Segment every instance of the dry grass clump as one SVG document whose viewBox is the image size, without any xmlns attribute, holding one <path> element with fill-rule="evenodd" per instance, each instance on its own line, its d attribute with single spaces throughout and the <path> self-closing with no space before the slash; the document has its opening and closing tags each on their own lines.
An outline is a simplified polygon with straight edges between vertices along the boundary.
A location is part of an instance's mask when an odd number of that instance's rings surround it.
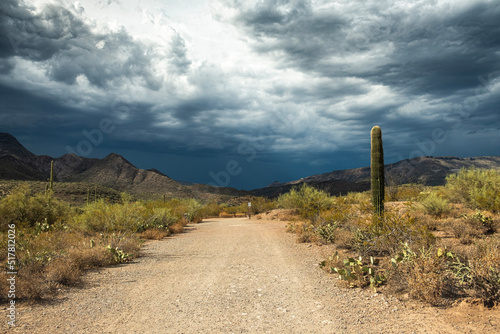
<svg viewBox="0 0 500 334">
<path fill-rule="evenodd" d="M 219 218 L 234 218 L 234 214 L 230 214 L 226 212 L 222 212 L 219 214 Z"/>
<path fill-rule="evenodd" d="M 409 296 L 412 298 L 427 302 L 432 305 L 437 305 L 441 303 L 441 298 L 444 294 L 447 278 L 444 274 L 446 267 L 445 257 L 437 253 L 434 249 L 431 249 L 426 251 L 422 251 L 417 258 L 416 258 L 408 265 L 412 266 L 409 270 L 408 284 Z"/>
<path fill-rule="evenodd" d="M 160 240 L 170 235 L 170 231 L 169 230 L 161 229 L 153 228 L 155 229 L 150 229 L 146 230 L 140 234 L 141 239 Z"/>
<path fill-rule="evenodd" d="M 476 296 L 482 299 L 489 307 L 500 303 L 500 238 L 497 234 L 495 237 L 488 238 L 477 242 L 475 246 L 476 246 L 469 258 L 468 264 L 470 269 L 470 284 L 474 289 Z"/>
<path fill-rule="evenodd" d="M 170 233 L 174 234 L 178 233 L 182 233 L 184 230 L 185 225 L 181 222 L 176 222 L 176 223 L 168 227 L 168 229 L 170 232 Z"/>
<path fill-rule="evenodd" d="M 403 185 L 393 185 L 386 188 L 386 201 L 409 201 L 416 200 L 424 190 L 424 186 L 420 184 L 405 184 Z"/>
</svg>

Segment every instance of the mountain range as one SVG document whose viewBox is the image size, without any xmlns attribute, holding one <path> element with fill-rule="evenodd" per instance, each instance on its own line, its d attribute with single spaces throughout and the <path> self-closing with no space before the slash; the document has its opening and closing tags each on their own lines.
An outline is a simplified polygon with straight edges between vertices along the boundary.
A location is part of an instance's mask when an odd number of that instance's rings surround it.
<svg viewBox="0 0 500 334">
<path fill-rule="evenodd" d="M 113 189 L 147 197 L 162 195 L 202 198 L 212 198 L 218 195 L 241 196 L 254 195 L 258 196 L 275 197 L 290 190 L 294 186 L 306 183 L 326 191 L 333 195 L 345 194 L 354 191 L 364 191 L 370 189 L 370 168 L 366 167 L 346 170 L 338 170 L 323 174 L 315 175 L 284 183 L 274 182 L 266 187 L 249 191 L 177 181 L 155 169 L 144 170 L 136 167 L 120 155 L 112 153 L 102 159 L 81 157 L 72 153 L 55 158 L 44 155 L 36 155 L 28 150 L 13 136 L 7 133 L 0 133 L 0 180 L 13 180 L 46 181 L 50 173 L 50 162 L 54 161 L 55 182 L 81 182 L 102 185 Z M 385 166 L 387 183 L 394 184 L 419 183 L 431 186 L 444 184 L 447 175 L 457 172 L 462 168 L 490 168 L 500 169 L 500 156 L 492 156 L 467 158 L 453 157 L 432 157 L 428 156 L 404 160 Z"/>
<path fill-rule="evenodd" d="M 396 163 L 385 165 L 386 183 L 390 185 L 398 185 L 412 183 L 417 183 L 432 186 L 443 185 L 446 180 L 446 176 L 457 172 L 463 168 L 496 169 L 500 169 L 500 156 L 490 156 L 463 158 L 450 156 L 440 157 L 425 156 L 400 161 Z M 304 183 L 309 184 L 326 191 L 333 195 L 345 194 L 352 191 L 365 191 L 370 189 L 370 167 L 363 167 L 361 168 L 342 170 L 338 170 L 327 173 L 315 175 L 284 183 L 274 182 L 269 185 L 265 188 L 253 190 L 255 194 L 272 197 L 288 191 L 294 186 Z"/>
<path fill-rule="evenodd" d="M 72 153 L 66 154 L 58 158 L 42 155 L 38 156 L 29 151 L 13 136 L 7 133 L 0 133 L 0 179 L 11 180 L 45 181 L 49 178 L 51 161 L 54 161 L 54 178 L 56 182 L 80 182 L 97 184 L 117 190 L 124 191 L 143 197 L 149 197 L 157 195 L 188 197 L 202 197 L 207 198 L 206 194 L 215 195 L 239 196 L 248 195 L 247 191 L 226 187 L 218 187 L 196 184 L 182 184 L 155 169 L 146 170 L 137 168 L 122 156 L 112 153 L 102 159 L 82 157 Z"/>
</svg>

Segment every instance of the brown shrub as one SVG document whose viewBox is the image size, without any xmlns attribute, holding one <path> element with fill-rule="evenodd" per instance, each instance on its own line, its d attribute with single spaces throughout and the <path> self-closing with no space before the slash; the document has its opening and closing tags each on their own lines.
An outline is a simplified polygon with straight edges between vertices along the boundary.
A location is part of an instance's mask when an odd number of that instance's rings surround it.
<svg viewBox="0 0 500 334">
<path fill-rule="evenodd" d="M 225 212 L 221 212 L 219 215 L 220 218 L 233 218 L 234 216 L 234 214 L 232 214 Z"/>
<path fill-rule="evenodd" d="M 81 275 L 81 271 L 78 265 L 69 258 L 65 257 L 54 260 L 45 267 L 45 275 L 46 279 L 49 283 L 53 283 L 65 285 L 72 285 L 78 282 Z"/>
<path fill-rule="evenodd" d="M 297 234 L 297 239 L 295 240 L 299 243 L 313 242 L 317 241 L 317 237 L 314 231 L 314 228 L 312 224 L 308 222 L 297 222 L 293 224 L 293 232 Z"/>
<path fill-rule="evenodd" d="M 408 278 L 408 285 L 410 297 L 426 302 L 432 305 L 437 305 L 440 303 L 444 290 L 446 280 L 445 269 L 445 262 L 444 258 L 430 252 L 427 254 L 423 254 L 414 260 L 410 268 L 410 274 Z"/>
<path fill-rule="evenodd" d="M 73 264 L 80 270 L 88 269 L 103 266 L 108 265 L 112 263 L 112 257 L 109 251 L 107 251 L 102 245 L 100 246 L 90 248 L 76 249 L 70 252 L 67 257 L 69 262 Z"/>
<path fill-rule="evenodd" d="M 160 240 L 170 235 L 170 231 L 165 229 L 148 229 L 140 234 L 141 239 L 145 239 Z"/>
<path fill-rule="evenodd" d="M 355 233 L 352 231 L 343 228 L 339 228 L 336 232 L 335 239 L 335 243 L 338 247 L 342 248 L 349 249 L 352 247 L 353 240 Z"/>
<path fill-rule="evenodd" d="M 15 293 L 16 299 L 40 300 L 43 294 L 46 287 L 43 283 L 42 270 L 43 268 L 41 264 L 34 262 L 36 263 L 31 263 L 19 269 L 16 278 L 16 289 Z M 2 280 L 1 284 L 8 284 L 7 280 Z M 0 296 L 0 298 L 7 298 L 7 294 Z M 2 290 L 6 289 L 4 287 Z"/>
<path fill-rule="evenodd" d="M 477 296 L 482 299 L 487 306 L 491 306 L 500 303 L 500 237 L 496 236 L 477 242 L 475 250 L 471 255 L 469 260 L 470 274 L 471 282 Z"/>
<path fill-rule="evenodd" d="M 475 238 L 478 238 L 484 235 L 495 233 L 498 228 L 497 221 L 490 215 L 477 211 L 473 214 L 463 214 L 460 218 L 447 220 L 447 227 L 462 244 L 469 244 L 473 242 Z"/>
<path fill-rule="evenodd" d="M 170 226 L 168 228 L 170 232 L 170 233 L 174 234 L 178 233 L 182 233 L 184 230 L 185 225 L 181 222 L 177 222 Z"/>
</svg>

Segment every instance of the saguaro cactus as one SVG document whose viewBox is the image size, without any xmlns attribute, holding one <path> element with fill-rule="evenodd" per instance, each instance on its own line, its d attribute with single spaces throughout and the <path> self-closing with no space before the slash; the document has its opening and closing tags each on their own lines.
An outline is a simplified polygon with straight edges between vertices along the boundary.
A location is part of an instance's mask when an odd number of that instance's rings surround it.
<svg viewBox="0 0 500 334">
<path fill-rule="evenodd" d="M 371 131 L 371 183 L 372 201 L 374 208 L 376 214 L 382 215 L 384 211 L 385 181 L 384 174 L 384 160 L 383 153 L 382 132 L 380 126 L 374 126 Z"/>
<path fill-rule="evenodd" d="M 49 188 L 52 192 L 54 189 L 54 162 L 52 159 L 51 164 L 50 175 L 49 184 Z"/>
</svg>

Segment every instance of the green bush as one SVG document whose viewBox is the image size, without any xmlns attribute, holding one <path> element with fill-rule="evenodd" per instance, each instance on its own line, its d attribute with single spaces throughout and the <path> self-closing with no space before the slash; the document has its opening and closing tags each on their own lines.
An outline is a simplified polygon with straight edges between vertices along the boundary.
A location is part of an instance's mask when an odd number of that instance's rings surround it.
<svg viewBox="0 0 500 334">
<path fill-rule="evenodd" d="M 265 198 L 259 197 L 255 197 L 250 200 L 251 204 L 251 208 L 252 214 L 257 214 L 275 209 L 277 205 L 278 204 L 274 201 L 269 200 Z M 245 203 L 246 206 L 249 203 Z"/>
<path fill-rule="evenodd" d="M 496 212 L 500 211 L 500 171 L 496 170 L 474 169 L 461 169 L 458 174 L 448 175 L 446 185 L 444 189 L 446 194 L 449 199 L 455 202 L 462 202 L 474 209 L 482 209 Z"/>
<path fill-rule="evenodd" d="M 32 194 L 28 186 L 22 186 L 13 190 L 13 192 L 0 200 L 0 231 L 6 231 L 8 224 L 14 223 L 18 228 L 22 227 L 49 226 L 66 219 L 72 214 L 72 210 L 66 203 L 61 201 L 54 197 L 52 192 Z"/>
<path fill-rule="evenodd" d="M 277 201 L 279 207 L 287 209 L 296 209 L 298 214 L 303 218 L 312 220 L 318 216 L 323 211 L 330 209 L 333 204 L 333 198 L 329 196 L 326 192 L 317 189 L 304 183 L 300 187 L 291 189 L 290 192 L 280 196 Z"/>
<path fill-rule="evenodd" d="M 203 218 L 214 217 L 218 217 L 221 212 L 223 211 L 223 207 L 219 204 L 214 201 L 212 201 L 203 205 L 198 212 L 201 217 Z"/>
<path fill-rule="evenodd" d="M 182 218 L 172 213 L 170 208 L 156 208 L 152 206 L 147 206 L 139 202 L 135 202 L 123 204 L 111 204 L 101 200 L 85 207 L 80 215 L 73 217 L 72 226 L 89 231 L 104 232 L 127 232 L 132 233 L 141 232 L 149 228 L 167 228 Z"/>
<path fill-rule="evenodd" d="M 429 231 L 427 227 L 414 217 L 409 214 L 398 214 L 387 212 L 383 217 L 377 216 L 373 216 L 372 222 L 367 226 L 356 231 L 353 241 L 353 246 L 360 254 L 377 256 L 382 255 L 391 255 L 396 253 L 401 247 L 401 243 L 407 243 L 413 248 L 428 247 L 435 242 L 435 236 Z"/>
<path fill-rule="evenodd" d="M 435 192 L 431 192 L 429 193 L 423 193 L 419 201 L 423 208 L 426 213 L 435 216 L 441 216 L 450 212 L 451 210 L 449 202 L 445 198 L 441 197 Z"/>
</svg>

